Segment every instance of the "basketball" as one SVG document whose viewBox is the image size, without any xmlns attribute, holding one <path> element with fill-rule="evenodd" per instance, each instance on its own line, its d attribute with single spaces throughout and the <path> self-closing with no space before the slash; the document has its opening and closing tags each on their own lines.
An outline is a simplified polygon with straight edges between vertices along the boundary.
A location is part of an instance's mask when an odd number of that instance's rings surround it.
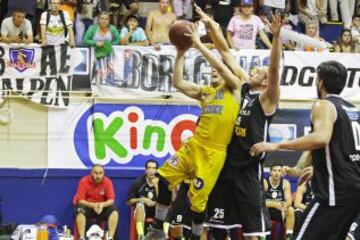
<svg viewBox="0 0 360 240">
<path fill-rule="evenodd" d="M 176 46 L 179 50 L 185 50 L 191 47 L 192 46 L 192 42 L 191 38 L 184 35 L 184 33 L 190 33 L 188 29 L 187 30 L 187 26 L 191 26 L 192 22 L 185 20 L 178 20 L 173 23 L 173 24 L 170 29 L 169 34 L 169 38 L 171 43 Z"/>
</svg>

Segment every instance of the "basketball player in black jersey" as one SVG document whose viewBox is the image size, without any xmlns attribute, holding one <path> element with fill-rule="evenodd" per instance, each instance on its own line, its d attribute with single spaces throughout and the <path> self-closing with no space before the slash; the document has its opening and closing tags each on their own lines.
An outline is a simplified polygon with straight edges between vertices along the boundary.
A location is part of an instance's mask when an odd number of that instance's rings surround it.
<svg viewBox="0 0 360 240">
<path fill-rule="evenodd" d="M 156 197 L 157 179 L 155 176 L 158 167 L 158 163 L 154 160 L 148 160 L 145 164 L 145 175 L 138 178 L 133 182 L 130 188 L 128 197 L 127 204 L 134 207 L 134 214 L 136 225 L 136 230 L 138 239 L 142 239 L 146 233 L 145 231 L 148 226 L 144 226 L 146 218 L 154 218 L 155 214 L 155 205 Z"/>
<path fill-rule="evenodd" d="M 307 169 L 310 178 L 313 174 L 312 185 L 315 198 L 305 211 L 300 230 L 295 235 L 295 240 L 306 239 L 315 239 L 338 240 L 345 239 L 350 226 L 360 210 L 360 111 L 350 103 L 342 99 L 339 95 L 345 87 L 347 79 L 347 69 L 340 63 L 336 61 L 328 61 L 320 64 L 317 69 L 317 79 L 316 83 L 319 99 L 313 104 L 311 115 L 312 129 L 311 133 L 297 139 L 274 144 L 265 142 L 256 144 L 252 147 L 250 153 L 255 156 L 266 151 L 275 151 L 280 149 L 295 150 L 311 150 L 312 168 Z"/>
<path fill-rule="evenodd" d="M 299 228 L 300 221 L 305 210 L 309 204 L 310 204 L 314 197 L 310 182 L 305 182 L 299 185 L 298 186 L 296 192 L 294 201 L 295 215 L 295 225 L 294 229 L 298 230 Z"/>
<path fill-rule="evenodd" d="M 257 239 L 264 236 L 269 233 L 270 223 L 266 208 L 262 190 L 262 183 L 261 179 L 262 171 L 262 162 L 265 156 L 253 157 L 249 155 L 250 148 L 254 143 L 262 141 L 267 138 L 267 133 L 268 127 L 277 108 L 280 96 L 279 79 L 279 67 L 281 48 L 281 42 L 279 38 L 281 26 L 281 18 L 279 13 L 273 19 L 270 28 L 273 34 L 273 45 L 271 50 L 269 67 L 261 67 L 256 69 L 251 77 L 247 77 L 248 81 L 242 85 L 241 98 L 242 102 L 240 108 L 232 139 L 227 149 L 227 157 L 224 167 L 215 187 L 209 198 L 208 207 L 208 221 L 205 225 L 216 228 L 229 228 L 242 224 L 243 232 L 245 239 Z M 218 25 L 198 8 L 196 8 L 196 12 L 201 16 L 206 25 L 210 30 L 210 36 L 227 66 L 231 68 L 232 72 L 243 79 L 243 70 L 236 62 L 227 45 L 221 38 L 217 38 L 213 35 L 221 36 L 218 29 Z"/>
<path fill-rule="evenodd" d="M 294 209 L 292 205 L 291 186 L 289 181 L 283 178 L 282 173 L 282 165 L 277 164 L 273 164 L 270 169 L 270 175 L 268 179 L 264 179 L 264 188 L 266 200 L 266 206 L 269 211 L 270 218 L 272 221 L 283 222 L 285 223 L 286 235 L 286 240 L 290 240 L 293 233 L 295 216 L 294 215 Z"/>
</svg>

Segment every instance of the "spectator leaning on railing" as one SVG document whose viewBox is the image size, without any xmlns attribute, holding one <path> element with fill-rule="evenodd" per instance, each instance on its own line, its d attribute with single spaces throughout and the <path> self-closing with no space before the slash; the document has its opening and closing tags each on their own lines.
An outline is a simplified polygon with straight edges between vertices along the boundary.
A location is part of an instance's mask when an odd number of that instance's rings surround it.
<svg viewBox="0 0 360 240">
<path fill-rule="evenodd" d="M 109 24 L 109 14 L 103 11 L 99 16 L 98 24 L 94 24 L 90 26 L 86 32 L 84 37 L 84 41 L 85 45 L 91 46 L 95 47 L 95 54 L 97 59 L 104 57 L 109 56 L 113 51 L 112 45 L 116 45 L 119 44 L 120 36 L 118 31 L 115 26 Z"/>
<path fill-rule="evenodd" d="M 149 45 L 149 43 L 145 33 L 143 29 L 142 28 L 138 26 L 139 22 L 137 16 L 133 15 L 130 15 L 127 19 L 127 24 L 121 29 L 120 36 L 120 41 L 121 45 L 145 46 Z"/>
<path fill-rule="evenodd" d="M 60 0 L 51 0 L 50 6 L 50 10 L 42 13 L 40 21 L 41 29 L 41 43 L 43 46 L 48 45 L 55 45 L 62 44 L 68 41 L 70 46 L 74 48 L 75 44 L 74 39 L 73 24 L 68 15 L 67 12 L 60 11 Z"/>
<path fill-rule="evenodd" d="M 353 53 L 359 52 L 359 49 L 357 49 L 352 37 L 351 30 L 347 29 L 343 29 L 337 41 L 334 46 L 334 52 Z"/>
<path fill-rule="evenodd" d="M 33 42 L 33 32 L 31 24 L 29 20 L 25 18 L 25 14 L 24 10 L 20 9 L 14 9 L 11 17 L 4 19 L 1 25 L 1 41 L 5 43 L 24 43 L 28 44 Z"/>
</svg>

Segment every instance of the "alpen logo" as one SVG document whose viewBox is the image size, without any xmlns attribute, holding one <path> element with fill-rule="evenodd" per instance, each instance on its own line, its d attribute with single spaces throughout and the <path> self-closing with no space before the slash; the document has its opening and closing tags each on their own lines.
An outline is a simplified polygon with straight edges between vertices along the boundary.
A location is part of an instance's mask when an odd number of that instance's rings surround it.
<svg viewBox="0 0 360 240">
<path fill-rule="evenodd" d="M 12 47 L 9 51 L 10 62 L 7 63 L 8 67 L 10 67 L 14 68 L 20 72 L 23 72 L 29 68 L 35 68 L 37 64 L 33 63 L 34 59 L 35 51 L 34 49 L 24 49 L 26 48 L 12 49 Z"/>
<path fill-rule="evenodd" d="M 88 114 L 84 114 L 76 126 L 74 138 L 75 148 L 80 159 L 87 166 L 98 163 L 103 165 L 116 166 L 127 164 L 131 161 L 137 161 L 147 159 L 151 156 L 158 159 L 167 158 L 173 154 L 181 145 L 184 140 L 193 134 L 196 125 L 197 115 L 183 113 L 170 115 L 166 112 L 156 113 L 161 107 L 156 109 L 148 107 L 141 108 L 136 106 L 128 106 L 122 110 L 114 108 L 114 105 L 106 105 L 99 107 L 100 104 L 94 106 Z"/>
</svg>

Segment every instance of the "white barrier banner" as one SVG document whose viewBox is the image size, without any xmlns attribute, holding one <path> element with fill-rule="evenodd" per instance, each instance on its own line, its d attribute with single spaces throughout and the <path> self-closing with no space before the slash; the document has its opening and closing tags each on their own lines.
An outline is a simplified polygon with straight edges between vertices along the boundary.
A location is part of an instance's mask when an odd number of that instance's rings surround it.
<svg viewBox="0 0 360 240">
<path fill-rule="evenodd" d="M 69 105 L 69 93 L 71 90 L 72 75 L 74 63 L 73 50 L 66 45 L 42 47 L 36 44 L 26 45 L 13 44 L 13 45 L 0 44 L 0 98 L 3 99 L 9 94 L 16 94 L 24 97 L 34 102 L 48 106 L 55 107 L 65 107 Z"/>
<path fill-rule="evenodd" d="M 93 89 L 99 96 L 106 97 L 137 98 L 153 98 L 162 97 L 168 95 L 178 98 L 184 98 L 185 96 L 176 92 L 171 82 L 176 52 L 173 46 L 163 46 L 159 52 L 150 47 L 134 47 L 118 46 L 114 48 L 114 53 L 110 56 L 101 60 L 96 60 L 97 72 L 93 77 L 92 84 Z M 282 64 L 281 85 L 281 99 L 300 100 L 309 99 L 313 99 L 317 97 L 316 88 L 316 68 L 322 61 L 335 60 L 342 62 L 348 69 L 348 80 L 347 85 L 343 93 L 344 97 L 349 100 L 360 100 L 359 87 L 360 68 L 358 64 L 360 60 L 360 54 L 328 53 L 304 52 L 284 52 Z M 206 85 L 210 83 L 211 71 L 210 66 L 200 53 L 195 49 L 191 49 L 186 53 L 185 62 L 184 79 L 197 84 Z M 270 52 L 267 50 L 242 50 L 233 53 L 239 65 L 249 72 L 255 67 L 268 65 Z"/>
</svg>

